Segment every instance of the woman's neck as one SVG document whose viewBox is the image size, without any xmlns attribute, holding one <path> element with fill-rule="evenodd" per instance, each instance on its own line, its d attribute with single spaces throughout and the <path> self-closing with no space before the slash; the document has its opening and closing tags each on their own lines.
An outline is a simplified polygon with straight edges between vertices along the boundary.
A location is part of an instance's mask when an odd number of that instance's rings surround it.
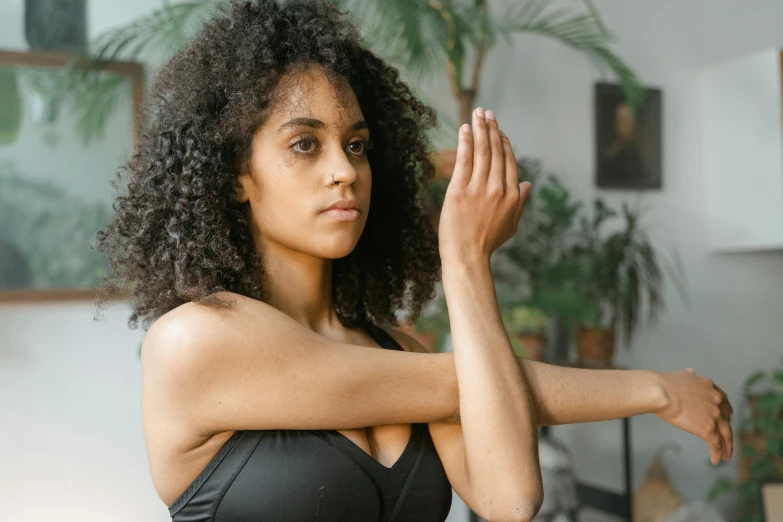
<svg viewBox="0 0 783 522">
<path fill-rule="evenodd" d="M 332 260 L 320 258 L 290 250 L 284 251 L 267 248 L 262 255 L 262 263 L 265 269 L 264 290 L 271 297 L 268 303 L 314 331 L 326 332 L 341 326 L 333 305 L 332 290 Z"/>
</svg>

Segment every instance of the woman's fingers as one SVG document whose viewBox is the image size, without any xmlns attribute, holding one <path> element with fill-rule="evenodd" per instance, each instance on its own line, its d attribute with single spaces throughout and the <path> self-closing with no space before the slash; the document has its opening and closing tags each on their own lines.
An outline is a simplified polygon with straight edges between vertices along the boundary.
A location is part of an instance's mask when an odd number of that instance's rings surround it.
<svg viewBox="0 0 783 522">
<path fill-rule="evenodd" d="M 710 452 L 710 460 L 713 465 L 717 465 L 722 459 L 722 455 L 723 451 L 721 445 L 721 440 L 719 435 L 715 431 L 715 434 L 711 435 L 706 441 L 708 445 Z"/>
<path fill-rule="evenodd" d="M 460 187 L 467 186 L 471 179 L 473 167 L 473 157 L 474 149 L 471 128 L 467 123 L 461 126 L 459 133 L 457 149 L 454 171 L 450 183 L 454 183 Z"/>
<path fill-rule="evenodd" d="M 486 185 L 491 164 L 491 149 L 487 122 L 485 118 L 485 114 L 483 108 L 477 108 L 473 113 L 473 167 L 471 179 L 471 185 L 484 186 Z"/>
<path fill-rule="evenodd" d="M 504 195 L 506 191 L 505 172 L 506 167 L 503 141 L 502 141 L 496 117 L 493 111 L 489 110 L 486 114 L 487 130 L 489 139 L 491 154 L 490 170 L 487 182 L 490 189 L 494 192 Z"/>
<path fill-rule="evenodd" d="M 722 398 L 721 407 L 727 410 L 729 416 L 733 415 L 733 408 L 728 399 L 728 397 L 724 390 L 721 389 L 717 384 L 713 384 L 716 390 L 721 394 Z"/>
<path fill-rule="evenodd" d="M 501 130 L 501 140 L 502 138 L 505 154 L 504 153 L 505 163 L 505 181 L 507 190 L 515 189 L 519 184 L 517 163 L 508 137 Z"/>
<path fill-rule="evenodd" d="M 530 182 L 525 181 L 520 183 L 519 183 L 517 187 L 520 193 L 520 199 L 517 207 L 515 211 L 515 215 L 516 223 L 518 223 L 521 218 L 522 213 L 526 204 L 531 187 Z"/>
<path fill-rule="evenodd" d="M 731 417 L 733 413 L 733 409 L 726 394 L 717 384 L 713 384 L 714 388 L 720 393 L 721 401 L 719 405 L 720 413 L 720 417 L 718 421 L 719 430 L 723 439 L 723 457 L 726 461 L 731 458 L 733 453 L 733 431 L 731 427 Z"/>
<path fill-rule="evenodd" d="M 517 164 L 513 153 L 509 139 L 503 133 L 501 136 L 504 148 L 505 168 L 505 181 L 507 185 L 506 190 L 519 190 L 519 201 L 515 210 L 515 223 L 519 222 L 521 215 L 526 203 L 531 186 L 529 182 L 518 183 Z"/>
<path fill-rule="evenodd" d="M 733 433 L 730 424 L 729 419 L 723 416 L 718 421 L 719 432 L 721 433 L 723 453 L 721 457 L 725 460 L 729 460 L 733 453 Z"/>
</svg>

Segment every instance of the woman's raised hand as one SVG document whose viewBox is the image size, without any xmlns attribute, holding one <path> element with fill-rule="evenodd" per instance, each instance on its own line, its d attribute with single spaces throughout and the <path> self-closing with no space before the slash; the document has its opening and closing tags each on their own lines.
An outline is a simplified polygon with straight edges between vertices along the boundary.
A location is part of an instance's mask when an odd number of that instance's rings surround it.
<svg viewBox="0 0 783 522">
<path fill-rule="evenodd" d="M 460 127 L 455 168 L 447 190 L 439 222 L 439 250 L 443 261 L 455 260 L 468 261 L 488 261 L 492 253 L 514 235 L 530 189 L 530 182 L 519 183 L 516 162 L 509 140 L 499 129 L 496 118 L 492 111 L 484 111 L 480 108 L 473 111 L 472 124 Z"/>
</svg>

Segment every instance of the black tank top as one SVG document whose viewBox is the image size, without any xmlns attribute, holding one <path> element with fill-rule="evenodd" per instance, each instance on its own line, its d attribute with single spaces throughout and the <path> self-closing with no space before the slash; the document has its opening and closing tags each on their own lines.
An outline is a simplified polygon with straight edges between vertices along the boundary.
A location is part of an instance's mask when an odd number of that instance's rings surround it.
<svg viewBox="0 0 783 522">
<path fill-rule="evenodd" d="M 192 483 L 168 509 L 173 522 L 428 522 L 443 522 L 449 513 L 452 499 L 452 489 L 432 442 L 426 423 L 411 424 L 411 437 L 399 459 L 388 469 L 336 430 L 251 430 L 236 431 Z M 366 322 L 363 327 L 372 338 L 385 349 L 403 350 L 401 346 L 381 328 Z"/>
</svg>

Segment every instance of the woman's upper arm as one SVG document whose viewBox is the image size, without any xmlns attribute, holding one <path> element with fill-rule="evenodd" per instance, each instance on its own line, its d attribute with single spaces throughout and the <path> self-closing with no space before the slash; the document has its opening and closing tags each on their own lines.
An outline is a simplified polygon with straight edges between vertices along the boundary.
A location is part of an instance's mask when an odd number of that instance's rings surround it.
<svg viewBox="0 0 783 522">
<path fill-rule="evenodd" d="M 187 425 L 189 430 L 206 435 L 231 430 L 300 429 L 346 429 L 387 424 L 426 422 L 448 418 L 457 410 L 456 383 L 446 382 L 450 374 L 441 370 L 445 364 L 453 364 L 445 354 L 409 353 L 377 349 L 332 341 L 312 331 L 277 309 L 258 301 L 238 296 L 234 308 L 218 310 L 193 303 L 185 304 L 160 318 L 148 331 L 142 350 L 144 407 L 156 409 L 156 415 Z"/>
</svg>

